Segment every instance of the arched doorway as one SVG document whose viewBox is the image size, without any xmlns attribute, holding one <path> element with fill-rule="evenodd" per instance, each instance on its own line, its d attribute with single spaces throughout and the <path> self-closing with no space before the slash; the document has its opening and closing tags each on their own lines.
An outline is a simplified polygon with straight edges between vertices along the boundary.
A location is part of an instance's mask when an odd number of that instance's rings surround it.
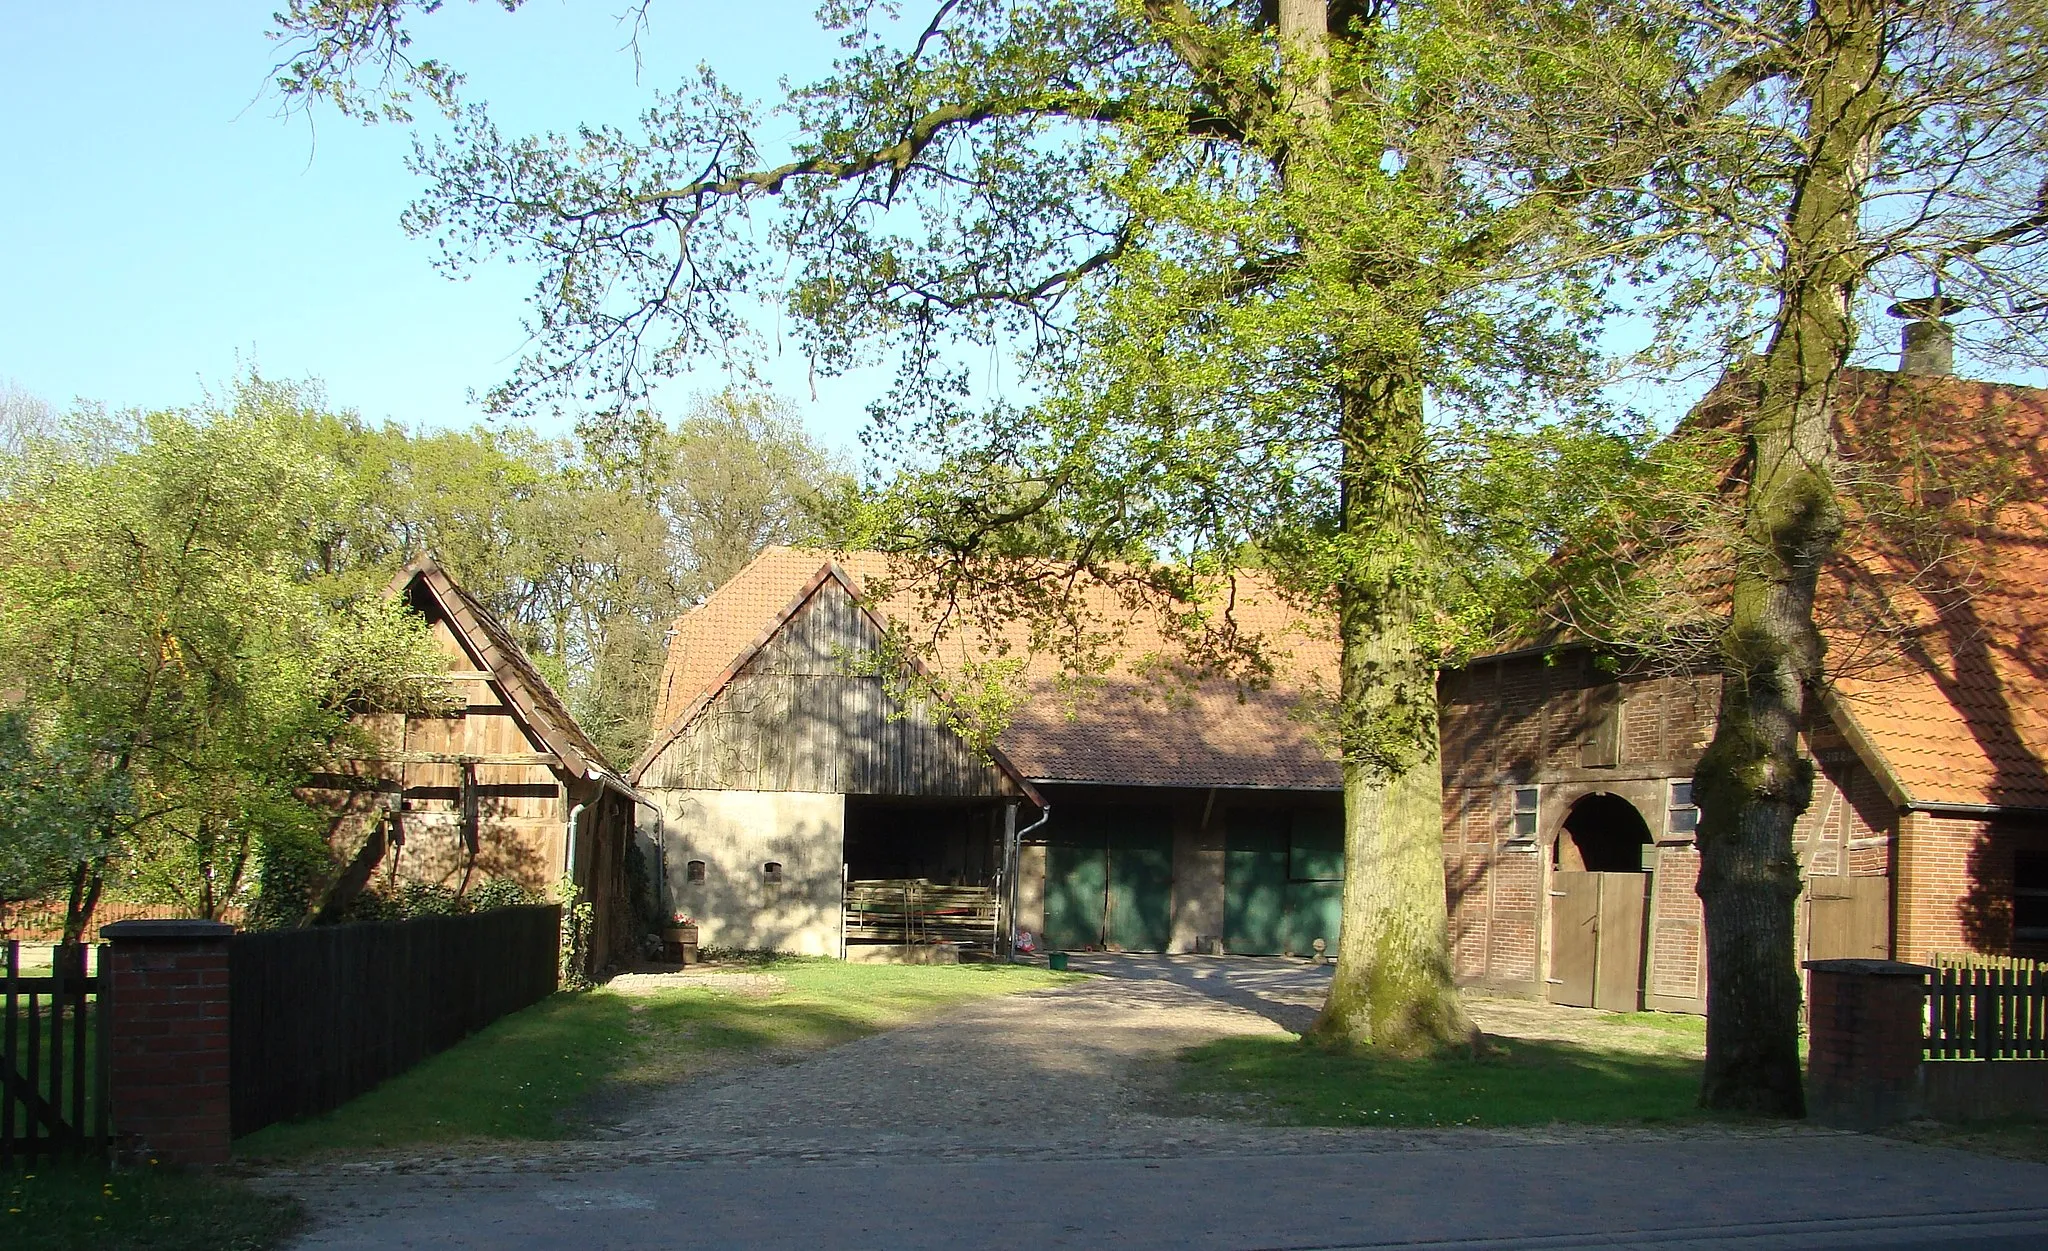
<svg viewBox="0 0 2048 1251">
<path fill-rule="evenodd" d="M 1552 846 L 1550 998 L 1559 1003 L 1621 1011 L 1640 1009 L 1650 863 L 1654 843 L 1648 824 L 1630 801 L 1609 792 L 1582 795 L 1570 808 Z"/>
<path fill-rule="evenodd" d="M 1643 870 L 1644 848 L 1653 845 L 1651 830 L 1633 805 L 1618 795 L 1603 792 L 1583 796 L 1572 805 L 1553 849 L 1553 868 L 1598 873 L 1618 872 L 1637 873 Z"/>
</svg>

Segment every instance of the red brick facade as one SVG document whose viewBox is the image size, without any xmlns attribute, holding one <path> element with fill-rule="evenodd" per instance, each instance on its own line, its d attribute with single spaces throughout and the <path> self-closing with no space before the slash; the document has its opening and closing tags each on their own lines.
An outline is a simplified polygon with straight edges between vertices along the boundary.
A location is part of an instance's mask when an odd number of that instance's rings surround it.
<svg viewBox="0 0 2048 1251">
<path fill-rule="evenodd" d="M 111 978 L 112 1022 L 109 1074 L 113 1130 L 128 1149 L 167 1165 L 207 1165 L 227 1162 L 230 1144 L 229 939 L 233 927 L 212 921 L 119 921 L 101 931 L 111 945 L 103 972 Z"/>
<path fill-rule="evenodd" d="M 1558 839 L 1575 802 L 1594 794 L 1618 795 L 1640 814 L 1651 835 L 1642 978 L 1643 1006 L 1682 1011 L 1703 1011 L 1705 990 L 1700 904 L 1694 891 L 1699 865 L 1691 834 L 1672 825 L 1671 783 L 1687 781 L 1711 734 L 1717 701 L 1716 680 L 1607 672 L 1582 650 L 1551 657 L 1531 654 L 1483 660 L 1443 678 L 1444 851 L 1456 974 L 1464 982 L 1510 993 L 1542 997 L 1550 985 L 1551 876 L 1559 864 Z M 1825 723 L 1807 737 L 1817 768 L 1814 802 L 1796 828 L 1800 859 L 1812 879 L 1890 876 L 1899 811 L 1845 739 Z M 1532 786 L 1538 790 L 1534 843 L 1514 838 L 1514 791 Z M 1800 955 L 1806 957 L 1810 900 L 1801 900 Z"/>
</svg>

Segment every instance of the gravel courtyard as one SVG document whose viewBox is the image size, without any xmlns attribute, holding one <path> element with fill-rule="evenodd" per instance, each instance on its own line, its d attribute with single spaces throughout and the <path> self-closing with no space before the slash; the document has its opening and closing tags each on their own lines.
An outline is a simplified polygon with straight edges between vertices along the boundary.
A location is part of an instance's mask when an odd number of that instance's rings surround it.
<svg viewBox="0 0 2048 1251">
<path fill-rule="evenodd" d="M 1874 1247 L 2016 1251 L 2048 1241 L 2048 1168 L 1806 1128 L 1301 1130 L 1173 1114 L 1169 1067 L 1176 1050 L 1222 1036 L 1279 1035 L 1312 1017 L 1326 971 L 1282 962 L 1091 956 L 1075 966 L 1113 975 L 1066 987 L 977 1001 L 939 1018 L 786 1063 L 755 1065 L 648 1092 L 588 1139 L 480 1154 L 398 1156 L 273 1171 L 257 1183 L 302 1195 L 316 1219 L 302 1249 L 738 1246 L 945 1248 L 958 1246 L 1279 1248 L 1401 1246 L 1745 1248 Z M 1590 1014 L 1477 998 L 1470 1005 L 1485 1028 L 1569 1039 L 1592 1027 Z M 1690 1045 L 1683 1035 L 1643 1026 L 1646 1050 Z M 733 983 L 738 993 L 764 994 L 767 985 Z"/>
</svg>

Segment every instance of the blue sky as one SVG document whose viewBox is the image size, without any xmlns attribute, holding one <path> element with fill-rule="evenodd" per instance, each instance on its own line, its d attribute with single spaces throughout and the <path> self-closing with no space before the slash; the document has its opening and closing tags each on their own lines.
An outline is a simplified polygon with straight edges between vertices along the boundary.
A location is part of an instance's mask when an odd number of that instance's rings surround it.
<svg viewBox="0 0 2048 1251">
<path fill-rule="evenodd" d="M 406 237 L 397 220 L 417 185 L 402 163 L 411 141 L 404 126 L 361 127 L 324 110 L 282 118 L 268 84 L 278 52 L 263 36 L 276 0 L 66 3 L 0 0 L 0 5 L 0 379 L 63 407 L 78 398 L 118 407 L 190 404 L 252 364 L 272 377 L 322 379 L 333 404 L 416 426 L 462 425 L 483 417 L 468 395 L 504 379 L 521 349 L 530 273 L 499 263 L 453 283 L 432 268 L 430 243 Z M 745 95 L 773 101 L 779 77 L 805 81 L 826 69 L 836 46 L 812 18 L 816 0 L 757 0 L 747 5 L 657 0 L 638 81 L 618 17 L 627 0 L 532 0 L 509 16 L 493 0 L 453 1 L 441 12 L 415 20 L 418 54 L 442 58 L 468 73 L 467 98 L 487 101 L 506 132 L 568 128 L 581 121 L 631 122 L 655 87 L 675 84 L 703 61 Z M 886 388 L 882 372 L 813 380 L 801 356 L 772 362 L 769 377 L 826 443 L 851 451 L 870 401 Z M 1704 379 L 1685 387 L 1635 387 L 1616 398 L 1674 418 Z M 725 381 L 715 373 L 681 379 L 658 396 L 669 411 Z M 1887 325 L 1866 336 L 1864 358 L 1889 367 L 1896 331 Z M 1001 390 L 1000 361 L 988 362 L 983 388 Z M 786 121 L 774 119 L 763 147 L 787 140 Z"/>
<path fill-rule="evenodd" d="M 79 398 L 121 407 L 189 404 L 251 362 L 273 377 L 323 379 L 334 404 L 410 424 L 467 424 L 483 416 L 467 395 L 503 379 L 520 349 L 529 274 L 500 264 L 453 283 L 432 268 L 429 242 L 407 238 L 396 222 L 417 185 L 401 164 L 410 142 L 403 126 L 362 127 L 327 112 L 282 119 L 267 85 L 277 52 L 263 37 L 276 0 L 63 4 L 0 0 L 0 239 L 0 378 L 62 407 Z M 747 5 L 656 3 L 639 83 L 616 16 L 624 0 L 530 0 L 518 14 L 460 0 L 417 22 L 416 51 L 450 61 L 469 75 L 468 98 L 487 100 L 508 132 L 568 127 L 582 120 L 630 122 L 655 86 L 673 84 L 703 60 L 747 95 L 772 98 L 779 75 L 803 80 L 827 67 L 835 45 L 812 21 L 815 0 L 759 0 Z M 818 381 L 814 400 L 804 361 L 785 358 L 771 377 L 826 442 L 850 449 L 880 376 Z M 688 378 L 662 395 L 670 408 L 721 378 Z"/>
</svg>

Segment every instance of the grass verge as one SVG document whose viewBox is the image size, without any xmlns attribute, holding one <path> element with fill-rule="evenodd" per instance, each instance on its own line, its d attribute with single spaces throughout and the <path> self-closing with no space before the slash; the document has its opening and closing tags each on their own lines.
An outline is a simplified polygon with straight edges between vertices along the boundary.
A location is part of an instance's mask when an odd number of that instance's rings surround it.
<svg viewBox="0 0 2048 1251">
<path fill-rule="evenodd" d="M 1890 1127 L 1880 1131 L 1883 1136 L 1923 1145 L 1943 1147 L 1998 1157 L 2048 1163 L 2048 1123 L 2015 1120 L 1954 1125 L 1925 1121 L 1916 1121 Z"/>
<path fill-rule="evenodd" d="M 227 1178 L 144 1169 L 122 1170 L 68 1163 L 0 1175 L 0 1245 L 14 1251 L 264 1251 L 281 1243 L 302 1227 L 304 1215 L 296 1200 L 258 1193 Z"/>
<path fill-rule="evenodd" d="M 238 1159 L 287 1159 L 325 1150 L 348 1152 L 483 1139 L 555 1139 L 575 1136 L 596 1104 L 621 1101 L 635 1089 L 657 1086 L 752 1059 L 787 1059 L 915 1020 L 966 1000 L 1060 984 L 1075 977 L 1022 966 L 978 965 L 923 967 L 848 964 L 834 960 L 784 959 L 745 964 L 744 972 L 771 977 L 778 988 L 749 994 L 695 987 L 634 994 L 606 988 L 557 996 L 502 1020 L 329 1114 L 265 1128 L 236 1142 Z"/>
<path fill-rule="evenodd" d="M 1558 1041 L 1489 1038 L 1482 1053 L 1408 1061 L 1329 1052 L 1292 1038 L 1222 1038 L 1181 1055 L 1179 1091 L 1204 1111 L 1227 1110 L 1276 1123 L 1323 1126 L 1512 1126 L 1553 1123 L 1659 1123 L 1698 1117 L 1699 1059 L 1662 1050 L 1606 1049 Z"/>
</svg>

